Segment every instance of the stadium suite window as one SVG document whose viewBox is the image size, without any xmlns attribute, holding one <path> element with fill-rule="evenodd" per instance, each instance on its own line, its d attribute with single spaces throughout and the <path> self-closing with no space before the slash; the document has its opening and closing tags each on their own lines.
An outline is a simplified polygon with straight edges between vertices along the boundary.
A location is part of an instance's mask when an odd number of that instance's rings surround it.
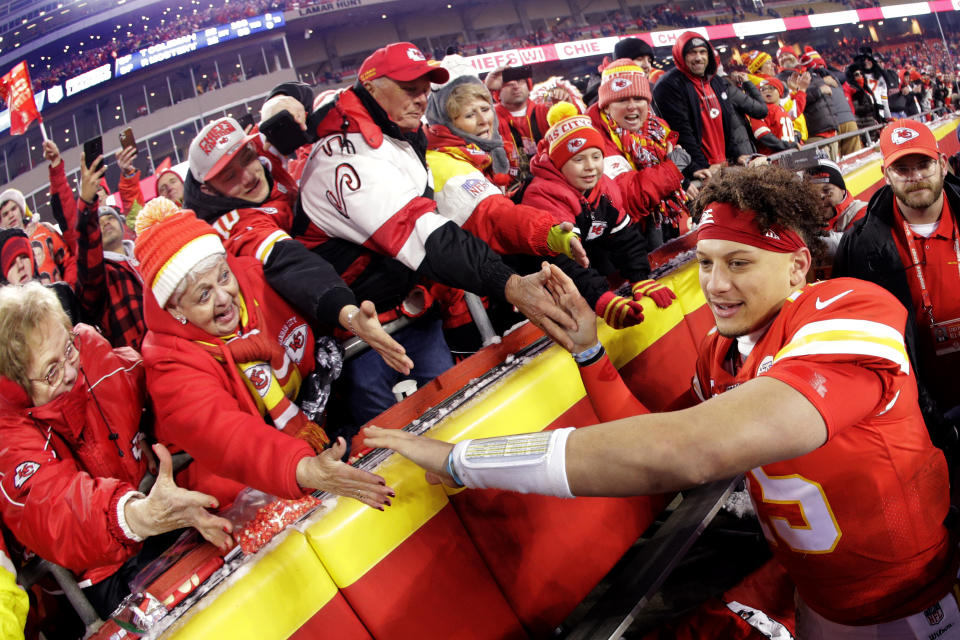
<svg viewBox="0 0 960 640">
<path fill-rule="evenodd" d="M 112 128 L 120 126 L 125 122 L 123 109 L 121 106 L 120 97 L 118 92 L 112 91 L 97 100 L 97 107 L 99 110 L 101 126 L 108 130 Z"/>
<path fill-rule="evenodd" d="M 145 86 L 149 108 L 151 113 L 160 109 L 171 106 L 173 102 L 171 98 L 170 87 L 166 74 L 147 79 Z"/>
<path fill-rule="evenodd" d="M 265 101 L 265 97 L 261 97 L 254 100 L 246 102 L 246 108 L 249 113 L 253 115 L 255 121 L 260 121 L 260 110 L 262 106 Z"/>
<path fill-rule="evenodd" d="M 148 108 L 146 102 L 146 97 L 144 91 L 144 86 L 140 84 L 134 84 L 124 88 L 120 91 L 120 95 L 123 105 L 122 112 L 125 113 L 126 122 L 129 122 L 138 117 L 144 116 L 148 114 Z"/>
<path fill-rule="evenodd" d="M 182 68 L 169 74 L 170 84 L 172 92 L 173 102 L 177 103 L 187 99 L 196 97 L 196 88 L 193 84 L 189 68 Z"/>
<path fill-rule="evenodd" d="M 31 125 L 29 129 L 25 135 L 28 146 L 28 152 L 30 161 L 35 168 L 45 162 L 43 156 L 42 140 L 42 135 L 39 129 L 36 125 Z"/>
<path fill-rule="evenodd" d="M 268 68 L 267 69 L 268 73 L 276 72 L 290 67 L 289 61 L 282 40 L 272 40 L 264 45 L 264 51 L 266 56 Z"/>
<path fill-rule="evenodd" d="M 50 136 L 56 143 L 62 153 L 67 149 L 77 146 L 79 144 L 76 132 L 74 128 L 74 120 L 71 113 L 67 113 L 44 121 L 48 126 L 48 132 Z"/>
<path fill-rule="evenodd" d="M 197 130 L 193 122 L 189 122 L 181 126 L 174 127 L 172 131 L 175 146 L 181 160 L 188 158 L 189 147 L 190 143 L 197 134 Z"/>
<path fill-rule="evenodd" d="M 8 165 L 9 177 L 11 180 L 20 175 L 30 170 L 31 166 L 28 151 L 27 143 L 23 136 L 10 136 L 5 146 L 6 158 Z"/>
<path fill-rule="evenodd" d="M 9 182 L 10 179 L 8 175 L 7 169 L 6 156 L 2 149 L 0 149 L 0 180 L 3 180 Z"/>
<path fill-rule="evenodd" d="M 239 58 L 242 65 L 242 71 L 247 79 L 265 74 L 267 70 L 264 54 L 262 47 L 256 47 L 241 52 Z"/>
<path fill-rule="evenodd" d="M 218 87 L 217 73 L 216 68 L 212 60 L 209 59 L 196 63 L 193 69 L 193 79 L 196 83 L 196 91 L 197 95 L 217 89 Z"/>
<path fill-rule="evenodd" d="M 169 157 L 172 164 L 177 164 L 179 161 L 175 153 L 172 133 L 168 130 L 148 139 L 149 150 L 153 160 L 154 166 L 158 166 L 165 158 Z"/>
<path fill-rule="evenodd" d="M 95 103 L 87 103 L 77 108 L 75 112 L 76 118 L 76 124 L 78 128 L 77 139 L 81 143 L 96 136 L 101 135 L 96 105 Z M 104 153 L 108 154 L 120 145 L 118 140 L 103 140 Z"/>
</svg>

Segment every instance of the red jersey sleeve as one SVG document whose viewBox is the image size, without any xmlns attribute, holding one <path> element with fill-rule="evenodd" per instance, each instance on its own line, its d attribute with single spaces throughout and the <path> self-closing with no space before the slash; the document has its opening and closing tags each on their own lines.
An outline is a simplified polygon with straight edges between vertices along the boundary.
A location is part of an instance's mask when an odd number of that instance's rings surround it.
<svg viewBox="0 0 960 640">
<path fill-rule="evenodd" d="M 646 414 L 650 411 L 636 398 L 626 385 L 608 356 L 604 355 L 598 362 L 580 368 L 581 377 L 595 413 L 603 423 L 636 415 Z"/>
<path fill-rule="evenodd" d="M 802 393 L 815 405 L 827 424 L 829 438 L 868 415 L 880 415 L 895 403 L 905 384 L 911 381 L 911 365 L 906 352 L 903 334 L 906 311 L 893 296 L 878 286 L 848 278 L 838 278 L 808 287 L 789 304 L 790 320 L 786 328 L 787 340 L 774 357 L 771 367 L 764 374 L 781 380 Z"/>
</svg>

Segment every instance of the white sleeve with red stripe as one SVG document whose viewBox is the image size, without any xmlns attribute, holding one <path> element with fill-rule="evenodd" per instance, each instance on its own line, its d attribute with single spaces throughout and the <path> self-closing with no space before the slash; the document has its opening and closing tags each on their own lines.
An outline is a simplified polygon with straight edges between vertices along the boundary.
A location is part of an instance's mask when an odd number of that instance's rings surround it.
<svg viewBox="0 0 960 640">
<path fill-rule="evenodd" d="M 428 186 L 432 188 L 432 178 L 409 144 L 386 137 L 378 148 L 371 147 L 360 134 L 352 133 L 346 136 L 349 148 L 355 149 L 355 154 L 344 151 L 339 142 L 341 134 L 326 137 L 315 145 L 301 178 L 301 200 L 303 208 L 312 223 L 329 236 L 341 238 L 397 259 L 410 268 L 417 269 L 425 257 L 425 244 L 428 237 L 449 220 L 436 213 L 436 202 L 422 197 Z"/>
</svg>

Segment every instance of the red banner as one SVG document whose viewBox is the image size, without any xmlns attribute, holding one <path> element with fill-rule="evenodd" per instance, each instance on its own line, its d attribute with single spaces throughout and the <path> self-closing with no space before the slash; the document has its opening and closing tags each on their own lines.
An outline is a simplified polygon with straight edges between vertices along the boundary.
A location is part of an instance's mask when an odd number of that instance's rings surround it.
<svg viewBox="0 0 960 640">
<path fill-rule="evenodd" d="M 10 110 L 11 130 L 12 135 L 21 135 L 25 133 L 30 122 L 35 119 L 41 119 L 35 102 L 26 62 L 22 61 L 6 74 L 0 78 L 0 96 L 8 105 Z"/>
</svg>

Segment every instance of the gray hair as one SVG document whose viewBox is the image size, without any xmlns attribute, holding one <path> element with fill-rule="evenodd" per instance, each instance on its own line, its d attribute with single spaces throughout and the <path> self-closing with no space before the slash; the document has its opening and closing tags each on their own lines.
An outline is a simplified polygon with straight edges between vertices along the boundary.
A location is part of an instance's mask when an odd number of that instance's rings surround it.
<svg viewBox="0 0 960 640">
<path fill-rule="evenodd" d="M 37 328 L 47 319 L 62 324 L 69 332 L 71 328 L 70 319 L 64 311 L 55 293 L 34 280 L 22 285 L 7 285 L 0 288 L 0 374 L 18 384 L 29 393 L 30 385 L 27 372 L 32 356 L 30 349 L 30 340 Z"/>
<path fill-rule="evenodd" d="M 218 264 L 220 260 L 226 258 L 226 253 L 215 253 L 204 258 L 191 268 L 178 284 L 172 293 L 167 303 L 167 307 L 175 306 L 179 305 L 180 300 L 186 290 L 202 276 L 214 268 Z"/>
</svg>

